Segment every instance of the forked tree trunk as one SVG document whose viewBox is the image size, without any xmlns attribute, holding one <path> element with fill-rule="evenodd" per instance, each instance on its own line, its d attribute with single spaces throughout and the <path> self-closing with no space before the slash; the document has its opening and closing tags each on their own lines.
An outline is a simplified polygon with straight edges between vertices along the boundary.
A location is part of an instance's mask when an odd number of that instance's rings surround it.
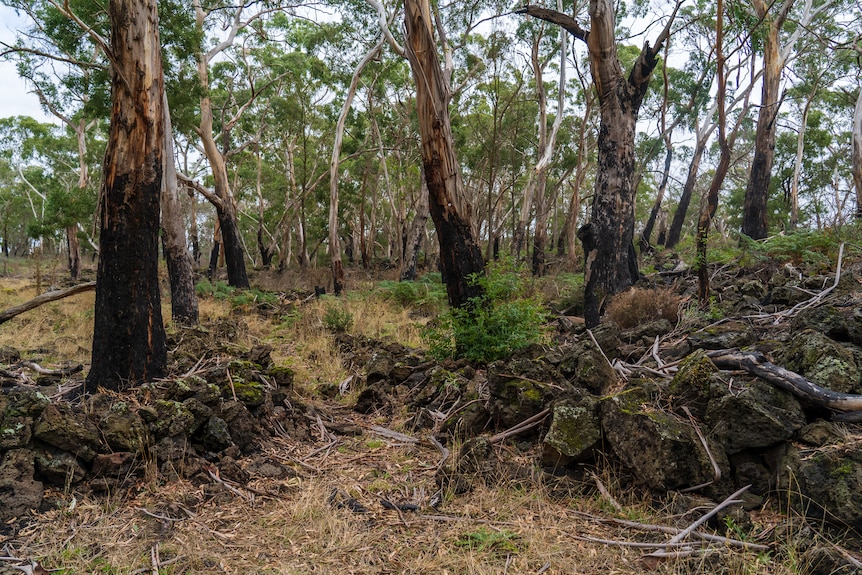
<svg viewBox="0 0 862 575">
<path fill-rule="evenodd" d="M 98 267 L 91 368 L 84 389 L 93 393 L 99 386 L 114 390 L 123 390 L 132 385 L 165 376 L 167 359 L 165 333 L 162 320 L 158 275 L 158 240 L 164 127 L 162 100 L 163 81 L 156 0 L 111 0 L 109 6 L 111 29 L 110 55 L 112 66 L 112 111 L 100 204 L 100 258 Z"/>
<path fill-rule="evenodd" d="M 591 220 L 577 232 L 585 251 L 585 323 L 590 328 L 599 323 L 601 301 L 629 287 L 638 279 L 637 259 L 633 244 L 635 207 L 634 171 L 635 167 L 635 130 L 639 108 L 645 95 L 652 72 L 658 62 L 657 55 L 668 35 L 679 3 L 652 48 L 647 41 L 626 79 L 618 57 L 615 35 L 615 8 L 612 0 L 592 0 L 589 4 L 590 30 L 585 30 L 573 18 L 561 13 L 530 5 L 518 11 L 560 25 L 577 38 L 587 43 L 591 70 L 600 105 L 601 123 L 598 136 L 597 174 Z"/>
<path fill-rule="evenodd" d="M 436 227 L 440 251 L 441 271 L 446 284 L 450 306 L 463 308 L 474 298 L 483 295 L 482 287 L 469 279 L 473 274 L 484 274 L 484 260 L 473 233 L 471 218 L 471 207 L 465 197 L 460 170 L 454 151 L 448 105 L 449 90 L 441 68 L 433 35 L 433 21 L 431 17 L 429 0 L 405 0 L 405 24 L 408 44 L 406 51 L 416 83 L 416 99 L 423 163 L 429 198 L 429 210 Z"/>
</svg>

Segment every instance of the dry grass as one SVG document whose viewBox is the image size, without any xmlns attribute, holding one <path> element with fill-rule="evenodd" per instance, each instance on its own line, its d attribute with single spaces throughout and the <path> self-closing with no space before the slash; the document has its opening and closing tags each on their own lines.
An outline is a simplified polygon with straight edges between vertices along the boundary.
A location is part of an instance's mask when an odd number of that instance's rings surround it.
<svg viewBox="0 0 862 575">
<path fill-rule="evenodd" d="M 639 325 L 660 319 L 666 319 L 675 326 L 679 318 L 680 296 L 671 288 L 660 288 L 644 289 L 635 287 L 614 296 L 607 307 L 606 313 L 608 317 L 624 329 L 635 327 Z"/>
<path fill-rule="evenodd" d="M 241 497 L 217 483 L 196 486 L 184 481 L 162 483 L 152 475 L 127 490 L 100 497 L 68 491 L 50 494 L 56 508 L 29 518 L 29 526 L 0 543 L 6 554 L 39 561 L 54 574 L 236 574 L 513 574 L 517 573 L 640 574 L 639 550 L 586 542 L 575 537 L 661 541 L 663 537 L 603 523 L 594 519 L 618 513 L 596 493 L 593 484 L 548 476 L 535 469 L 536 454 L 496 447 L 531 471 L 533 476 L 516 484 L 478 485 L 472 493 L 458 496 L 447 494 L 440 510 L 424 508 L 418 513 L 384 510 L 379 498 L 425 503 L 437 488 L 434 478 L 440 453 L 425 442 L 407 446 L 368 433 L 327 446 L 328 439 L 303 442 L 274 438 L 261 448 L 267 457 L 291 467 L 297 475 L 286 480 L 253 479 Z M 324 321 L 327 306 L 337 304 L 323 299 L 281 309 L 275 315 L 235 309 L 227 302 L 203 298 L 200 309 L 203 323 L 231 320 L 244 325 L 237 346 L 247 348 L 256 343 L 272 343 L 276 363 L 294 367 L 300 388 L 341 381 L 351 367 L 345 364 Z M 53 358 L 88 362 L 92 322 L 92 292 L 40 308 L 0 326 L 0 344 L 25 349 L 51 346 Z M 353 318 L 352 334 L 418 345 L 418 323 L 398 306 L 353 294 L 342 303 Z M 725 549 L 698 559 L 668 562 L 658 572 L 679 574 L 786 575 L 796 572 L 789 560 Z M 601 480 L 623 506 L 622 517 L 649 523 L 680 523 L 670 512 L 656 512 L 636 490 L 622 488 L 611 466 L 600 470 Z M 1 279 L 0 308 L 8 307 L 35 295 L 26 281 Z M 399 429 L 401 420 L 361 416 L 329 404 L 324 408 L 367 429 L 373 424 Z M 364 515 L 333 507 L 328 500 L 334 488 L 350 494 L 370 510 Z"/>
<path fill-rule="evenodd" d="M 644 539 L 644 535 L 591 520 L 606 514 L 599 499 L 584 496 L 585 488 L 573 481 L 538 476 L 530 485 L 478 486 L 470 495 L 449 496 L 440 511 L 426 509 L 416 514 L 383 509 L 379 498 L 421 500 L 436 489 L 433 479 L 439 454 L 434 448 L 398 445 L 366 435 L 343 441 L 333 449 L 314 453 L 321 445 L 303 445 L 276 439 L 263 449 L 269 457 L 293 465 L 299 476 L 284 480 L 253 480 L 248 486 L 266 496 L 246 491 L 243 498 L 214 483 L 198 487 L 182 481 L 166 485 L 152 483 L 103 499 L 59 494 L 58 508 L 39 516 L 6 545 L 18 556 L 36 559 L 56 573 L 154 574 L 152 554 L 158 552 L 160 574 L 236 573 L 287 574 L 323 573 L 340 574 L 438 573 L 465 574 L 536 573 L 549 563 L 547 573 L 630 574 L 643 572 L 637 561 L 642 551 L 577 540 L 576 536 L 621 540 Z M 710 557 L 666 564 L 662 573 L 791 573 L 782 565 L 749 553 L 721 550 Z M 369 513 L 357 513 L 329 505 L 332 489 L 344 490 L 368 508 Z M 627 510 L 630 516 L 653 513 L 651 520 L 669 522 L 670 518 L 657 516 L 640 502 Z M 520 456 L 526 464 L 534 454 Z M 653 534 L 646 539 L 662 540 Z"/>
</svg>

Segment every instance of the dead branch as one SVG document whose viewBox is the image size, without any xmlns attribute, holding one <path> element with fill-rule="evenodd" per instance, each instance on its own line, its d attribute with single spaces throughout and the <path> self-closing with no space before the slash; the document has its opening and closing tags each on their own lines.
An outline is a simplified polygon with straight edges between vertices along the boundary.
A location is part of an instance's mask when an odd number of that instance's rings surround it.
<svg viewBox="0 0 862 575">
<path fill-rule="evenodd" d="M 502 441 L 510 437 L 521 433 L 539 425 L 550 413 L 551 409 L 547 408 L 537 414 L 503 432 L 496 434 L 489 439 L 489 444 L 494 444 Z"/>
<path fill-rule="evenodd" d="M 668 543 L 675 545 L 683 541 L 698 528 L 723 509 L 735 503 L 738 503 L 737 497 L 749 489 L 751 485 L 746 485 L 732 494 L 710 511 L 674 536 Z M 644 567 L 648 569 L 655 569 L 664 559 L 681 556 L 676 554 L 669 554 L 661 551 L 657 551 L 641 557 L 641 562 Z"/>
<path fill-rule="evenodd" d="M 10 308 L 0 313 L 0 325 L 21 314 L 47 303 L 96 289 L 96 281 L 81 284 L 68 288 L 60 290 L 53 290 L 40 295 L 22 304 Z"/>
<path fill-rule="evenodd" d="M 728 370 L 742 370 L 758 377 L 763 380 L 789 392 L 815 405 L 846 412 L 862 410 L 862 395 L 857 395 L 835 392 L 821 387 L 798 374 L 769 362 L 765 355 L 759 352 L 744 352 L 737 349 L 726 349 L 707 352 L 707 355 L 719 369 Z"/>
</svg>

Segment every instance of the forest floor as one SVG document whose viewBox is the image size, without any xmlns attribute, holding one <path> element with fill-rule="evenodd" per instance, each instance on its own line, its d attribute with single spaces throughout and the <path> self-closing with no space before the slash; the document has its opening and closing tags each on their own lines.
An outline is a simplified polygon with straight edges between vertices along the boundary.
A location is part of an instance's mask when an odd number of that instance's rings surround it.
<svg viewBox="0 0 862 575">
<path fill-rule="evenodd" d="M 514 480 L 482 482 L 466 494 L 443 493 L 444 500 L 434 509 L 424 504 L 439 488 L 435 480 L 442 453 L 430 443 L 374 431 L 404 429 L 407 407 L 366 415 L 353 411 L 354 391 L 327 400 L 315 391 L 322 385 L 337 385 L 355 373 L 325 326 L 333 301 L 304 298 L 302 281 L 266 275 L 253 282 L 293 302 L 273 315 L 264 301 L 211 297 L 201 298 L 202 325 L 228 320 L 242 326 L 231 345 L 246 350 L 261 343 L 273 346 L 273 362 L 296 371 L 295 389 L 302 399 L 340 422 L 355 426 L 358 434 L 330 435 L 323 428 L 308 441 L 298 442 L 276 436 L 263 441 L 256 455 L 238 460 L 241 467 L 275 460 L 291 471 L 285 477 L 258 472 L 243 486 L 217 477 L 203 485 L 182 480 L 168 481 L 154 473 L 117 492 L 94 495 L 73 487 L 48 492 L 42 509 L 25 518 L 24 527 L 0 536 L 0 574 L 26 572 L 15 559 L 32 561 L 30 572 L 123 574 L 240 573 L 300 574 L 305 573 L 358 574 L 430 573 L 454 574 L 576 573 L 635 574 L 655 565 L 659 573 L 789 574 L 803 572 L 799 541 L 822 535 L 838 547 L 859 545 L 849 536 L 838 538 L 820 523 L 786 510 L 782 501 L 767 500 L 743 527 L 729 520 L 709 528 L 717 535 L 769 546 L 769 551 L 751 551 L 725 546 L 649 565 L 642 560 L 651 543 L 661 546 L 673 536 L 665 530 L 685 528 L 709 510 L 678 494 L 657 494 L 636 486 L 613 462 L 598 462 L 572 474 L 548 474 L 535 465 L 541 446 L 511 440 L 494 445 L 509 460 L 530 471 Z M 94 293 L 90 292 L 45 305 L 0 326 L 0 346 L 11 346 L 48 367 L 65 362 L 89 363 Z M 341 302 L 352 318 L 351 334 L 421 348 L 420 329 L 429 318 L 374 295 L 372 278 L 353 277 L 354 289 Z M 33 275 L 23 267 L 0 279 L 0 310 L 37 295 Z M 560 295 L 568 287 L 558 284 L 548 288 Z"/>
</svg>

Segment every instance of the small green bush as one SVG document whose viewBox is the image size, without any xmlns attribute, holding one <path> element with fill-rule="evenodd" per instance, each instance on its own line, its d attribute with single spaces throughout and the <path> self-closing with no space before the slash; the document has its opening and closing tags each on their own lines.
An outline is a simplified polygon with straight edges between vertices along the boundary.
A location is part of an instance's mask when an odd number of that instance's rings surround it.
<svg viewBox="0 0 862 575">
<path fill-rule="evenodd" d="M 330 331 L 336 333 L 345 333 L 349 331 L 353 324 L 353 314 L 347 309 L 345 305 L 335 302 L 331 302 L 326 305 L 322 321 L 325 328 Z"/>
<path fill-rule="evenodd" d="M 484 288 L 485 295 L 474 299 L 464 308 L 447 310 L 425 329 L 423 336 L 432 355 L 439 358 L 452 357 L 463 357 L 475 362 L 489 362 L 504 358 L 516 351 L 543 340 L 546 334 L 546 312 L 540 297 L 535 292 L 528 274 L 523 268 L 506 261 L 490 263 L 487 274 L 470 279 Z"/>
</svg>

